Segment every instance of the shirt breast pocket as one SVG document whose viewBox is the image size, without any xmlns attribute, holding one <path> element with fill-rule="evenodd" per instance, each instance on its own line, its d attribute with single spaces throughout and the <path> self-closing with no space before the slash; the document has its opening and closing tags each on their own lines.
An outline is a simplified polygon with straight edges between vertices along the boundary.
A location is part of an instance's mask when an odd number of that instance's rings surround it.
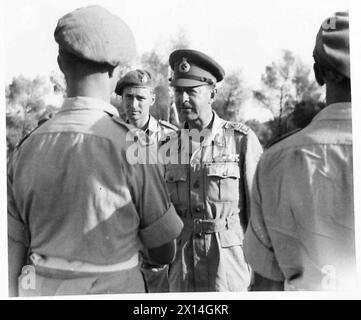
<svg viewBox="0 0 361 320">
<path fill-rule="evenodd" d="M 206 166 L 206 174 L 207 198 L 214 201 L 238 201 L 239 197 L 239 186 L 240 172 L 238 162 L 226 162 L 224 163 L 211 163 Z"/>
<path fill-rule="evenodd" d="M 176 208 L 181 207 L 188 203 L 188 193 L 187 189 L 188 183 L 188 171 L 186 165 L 166 165 L 165 178 L 170 196 L 172 202 Z"/>
</svg>

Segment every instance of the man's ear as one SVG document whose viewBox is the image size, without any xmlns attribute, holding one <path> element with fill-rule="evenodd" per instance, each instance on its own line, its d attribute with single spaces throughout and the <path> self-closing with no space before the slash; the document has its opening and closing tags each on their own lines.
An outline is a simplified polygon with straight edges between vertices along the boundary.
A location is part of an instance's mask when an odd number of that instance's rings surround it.
<svg viewBox="0 0 361 320">
<path fill-rule="evenodd" d="M 58 54 L 57 59 L 57 61 L 59 68 L 60 69 L 63 74 L 64 72 L 64 71 L 61 59 Z"/>
<path fill-rule="evenodd" d="M 316 80 L 319 85 L 322 86 L 325 84 L 324 78 L 323 71 L 319 64 L 316 61 L 313 66 L 313 68 Z"/>
<path fill-rule="evenodd" d="M 109 68 L 108 71 L 109 78 L 117 78 L 114 80 L 118 81 L 120 78 L 121 72 L 121 68 L 118 64 L 117 66 L 113 68 Z"/>
<path fill-rule="evenodd" d="M 215 98 L 217 91 L 216 87 L 215 89 L 214 87 L 211 92 L 211 94 L 210 98 L 213 99 Z"/>
<path fill-rule="evenodd" d="M 151 95 L 152 101 L 150 105 L 151 106 L 153 106 L 155 102 L 156 97 L 155 93 L 152 93 Z"/>
</svg>

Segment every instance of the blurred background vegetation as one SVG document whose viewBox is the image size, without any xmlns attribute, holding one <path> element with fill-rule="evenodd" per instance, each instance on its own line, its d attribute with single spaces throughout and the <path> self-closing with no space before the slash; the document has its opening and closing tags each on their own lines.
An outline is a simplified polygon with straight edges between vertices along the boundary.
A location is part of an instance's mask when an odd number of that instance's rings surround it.
<svg viewBox="0 0 361 320">
<path fill-rule="evenodd" d="M 311 66 L 305 65 L 292 51 L 284 50 L 280 55 L 279 59 L 266 66 L 261 78 L 261 85 L 257 89 L 249 87 L 244 80 L 241 69 L 231 70 L 220 84 L 213 107 L 219 116 L 226 120 L 243 121 L 252 128 L 265 148 L 280 137 L 296 129 L 305 127 L 324 106 L 323 90 L 315 82 Z M 64 76 L 59 72 L 52 71 L 51 74 L 30 79 L 20 75 L 14 78 L 5 88 L 6 100 L 7 151 L 9 155 L 22 137 L 38 126 L 39 122 L 52 116 L 59 109 L 66 94 Z M 170 70 L 167 61 L 169 52 L 181 48 L 189 48 L 189 42 L 186 33 L 180 29 L 178 34 L 166 47 L 163 53 L 157 48 L 142 54 L 139 59 L 138 66 L 150 71 L 155 78 L 156 88 L 156 102 L 150 112 L 157 118 L 166 120 L 174 124 L 179 125 L 178 117 L 173 100 L 172 91 L 169 87 Z M 114 95 L 111 103 L 118 108 L 120 115 L 124 116 L 121 104 L 121 98 Z M 123 74 L 131 69 L 124 67 Z"/>
</svg>

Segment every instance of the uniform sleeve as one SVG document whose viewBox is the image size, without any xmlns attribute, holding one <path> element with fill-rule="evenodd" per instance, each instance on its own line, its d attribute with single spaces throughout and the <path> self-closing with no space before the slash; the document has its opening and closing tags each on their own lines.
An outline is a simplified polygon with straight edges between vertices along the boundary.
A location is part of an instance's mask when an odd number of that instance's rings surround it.
<svg viewBox="0 0 361 320">
<path fill-rule="evenodd" d="M 13 192 L 13 186 L 11 170 L 11 164 L 9 164 L 10 169 L 7 176 L 7 195 L 8 229 L 8 237 L 15 242 L 20 243 L 26 247 L 29 247 L 29 238 L 27 229 L 25 224 L 19 213 L 14 197 Z"/>
<path fill-rule="evenodd" d="M 262 164 L 262 159 L 255 174 L 255 175 L 252 193 L 251 196 L 251 217 L 247 229 L 244 242 L 244 250 L 246 259 L 254 271 L 266 278 L 276 281 L 283 281 L 284 277 L 277 262 L 275 254 L 273 250 L 271 240 L 268 231 L 266 227 L 262 210 L 262 197 L 259 186 L 262 183 L 260 175 L 260 167 Z"/>
<path fill-rule="evenodd" d="M 250 197 L 251 197 L 253 181 L 257 165 L 262 154 L 263 149 L 257 137 L 251 129 L 246 138 L 245 152 L 244 161 L 244 165 L 243 169 L 244 177 L 244 189 L 246 202 L 247 214 L 247 219 L 249 219 L 250 215 L 251 200 Z"/>
<path fill-rule="evenodd" d="M 160 165 L 156 164 L 135 164 L 133 168 L 137 180 L 136 182 L 137 190 L 134 190 L 135 194 L 136 207 L 140 216 L 140 237 L 145 247 L 150 248 L 158 247 L 177 238 L 181 232 L 183 227 L 183 223 L 177 214 L 171 202 L 168 194 Z"/>
</svg>

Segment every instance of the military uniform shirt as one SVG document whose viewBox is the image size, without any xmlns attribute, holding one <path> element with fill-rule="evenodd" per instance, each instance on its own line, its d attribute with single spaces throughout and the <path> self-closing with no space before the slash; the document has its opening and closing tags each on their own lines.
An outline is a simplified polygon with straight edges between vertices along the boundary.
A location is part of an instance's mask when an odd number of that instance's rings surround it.
<svg viewBox="0 0 361 320">
<path fill-rule="evenodd" d="M 145 131 L 150 137 L 156 141 L 158 145 L 167 139 L 167 137 L 173 134 L 179 129 L 177 127 L 165 121 L 161 120 L 157 120 L 152 116 L 150 115 L 147 129 Z"/>
<path fill-rule="evenodd" d="M 127 163 L 125 154 L 127 129 L 125 124 L 117 123 L 115 119 L 116 109 L 111 105 L 96 99 L 83 97 L 67 98 L 58 114 L 36 130 L 18 147 L 8 172 L 8 229 L 9 237 L 29 247 L 31 252 L 73 260 L 102 265 L 113 264 L 125 261 L 138 252 L 142 245 L 148 248 L 158 247 L 174 239 L 181 232 L 182 224 L 170 202 L 161 171 L 154 165 L 131 165 Z"/>
<path fill-rule="evenodd" d="M 172 202 L 184 223 L 184 228 L 178 240 L 176 261 L 170 265 L 170 291 L 239 291 L 246 290 L 250 282 L 250 269 L 245 260 L 242 246 L 244 233 L 247 225 L 249 212 L 249 195 L 255 169 L 262 150 L 260 143 L 254 133 L 245 125 L 238 123 L 232 123 L 220 119 L 214 112 L 210 132 L 193 152 L 188 151 L 183 143 L 179 148 L 176 158 L 187 154 L 188 163 L 184 164 L 167 163 L 165 175 Z M 169 148 L 173 149 L 173 144 L 180 144 L 176 136 L 169 141 Z M 175 162 L 180 159 L 173 159 Z"/>
<path fill-rule="evenodd" d="M 245 240 L 246 256 L 254 271 L 266 278 L 278 281 L 285 281 L 285 290 L 323 290 L 347 288 L 354 282 L 355 258 L 353 196 L 352 136 L 351 129 L 351 103 L 336 103 L 328 106 L 319 113 L 305 129 L 271 147 L 261 158 L 256 174 L 251 207 L 252 213 Z"/>
</svg>

